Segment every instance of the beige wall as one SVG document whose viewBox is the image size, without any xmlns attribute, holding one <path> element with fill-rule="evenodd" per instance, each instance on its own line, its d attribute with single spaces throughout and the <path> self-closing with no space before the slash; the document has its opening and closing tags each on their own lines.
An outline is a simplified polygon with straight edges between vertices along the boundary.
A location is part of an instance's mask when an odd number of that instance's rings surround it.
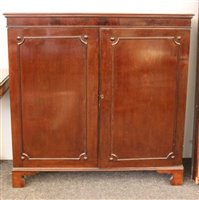
<svg viewBox="0 0 199 200">
<path fill-rule="evenodd" d="M 16 1 L 10 0 L 0 0 L 0 36 L 1 40 L 0 45 L 0 67 L 8 66 L 7 56 L 7 52 L 6 25 L 4 16 L 2 16 L 2 13 L 9 12 L 70 12 L 111 13 L 109 12 L 116 13 L 191 13 L 195 15 L 192 21 L 191 42 L 190 54 L 189 71 L 188 94 L 187 98 L 186 121 L 185 129 L 184 152 L 184 157 L 191 157 L 192 145 L 193 120 L 194 102 L 195 79 L 196 63 L 197 34 L 198 10 L 198 0 L 158 0 L 160 1 L 154 0 L 107 0 L 74 0 L 70 1 L 58 0 L 45 1 L 31 0 L 20 0 Z M 0 133 L 0 143 L 1 147 L 0 158 L 3 159 L 12 159 L 11 136 L 10 117 L 9 96 L 8 92 L 0 101 L 1 106 Z"/>
</svg>

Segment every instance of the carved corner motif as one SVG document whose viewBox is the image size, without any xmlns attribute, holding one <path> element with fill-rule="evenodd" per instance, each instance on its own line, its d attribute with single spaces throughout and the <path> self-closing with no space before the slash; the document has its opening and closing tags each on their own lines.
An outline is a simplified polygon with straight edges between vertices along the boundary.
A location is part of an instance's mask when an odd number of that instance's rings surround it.
<svg viewBox="0 0 199 200">
<path fill-rule="evenodd" d="M 110 161 L 117 161 L 118 160 L 118 156 L 117 155 L 112 153 L 109 158 Z"/>
<path fill-rule="evenodd" d="M 111 43 L 112 41 L 112 46 L 114 46 L 119 43 L 120 38 L 118 37 L 119 38 L 111 37 L 110 36 Z"/>
<path fill-rule="evenodd" d="M 22 153 L 21 158 L 21 160 L 26 160 L 24 159 L 30 160 L 30 158 L 26 153 Z"/>
<path fill-rule="evenodd" d="M 24 43 L 25 39 L 24 37 L 19 36 L 18 35 L 16 39 L 17 41 L 17 45 L 20 45 Z"/>
<path fill-rule="evenodd" d="M 88 158 L 87 154 L 85 152 L 81 154 L 80 153 L 79 160 L 87 160 Z"/>
<path fill-rule="evenodd" d="M 85 36 L 80 36 L 80 41 L 85 44 L 87 45 L 88 43 L 87 39 L 88 41 L 88 35 L 83 35 Z"/>
<path fill-rule="evenodd" d="M 181 45 L 181 36 L 178 36 L 173 38 L 173 42 L 177 45 Z"/>
<path fill-rule="evenodd" d="M 167 159 L 174 159 L 175 157 L 175 156 L 174 152 L 170 152 L 167 156 L 166 160 Z"/>
</svg>

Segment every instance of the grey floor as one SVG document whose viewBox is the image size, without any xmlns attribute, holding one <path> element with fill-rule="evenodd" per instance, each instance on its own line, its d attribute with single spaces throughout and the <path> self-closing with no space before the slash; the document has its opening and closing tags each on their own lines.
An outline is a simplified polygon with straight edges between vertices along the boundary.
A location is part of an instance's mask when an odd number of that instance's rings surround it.
<svg viewBox="0 0 199 200">
<path fill-rule="evenodd" d="M 12 161 L 1 161 L 0 166 L 0 200 L 11 199 L 20 199 L 18 200 L 29 199 L 31 200 L 36 199 L 92 199 L 157 199 L 187 199 L 199 199 L 199 185 L 194 184 L 190 179 L 190 163 L 185 163 L 185 180 L 183 186 L 171 186 L 169 183 L 169 175 L 161 175 L 154 172 L 67 172 L 41 173 L 26 180 L 26 188 L 14 189 L 11 186 L 11 175 Z"/>
</svg>

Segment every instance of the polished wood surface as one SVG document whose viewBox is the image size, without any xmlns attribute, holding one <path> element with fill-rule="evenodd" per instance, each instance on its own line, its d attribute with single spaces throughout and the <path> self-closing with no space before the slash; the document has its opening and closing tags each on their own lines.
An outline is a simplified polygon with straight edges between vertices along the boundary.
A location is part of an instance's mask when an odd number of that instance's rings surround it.
<svg viewBox="0 0 199 200">
<path fill-rule="evenodd" d="M 98 63 L 96 47 L 98 42 L 96 30 L 80 28 L 76 29 L 67 29 L 63 28 L 58 30 L 57 29 L 15 30 L 9 31 L 10 46 L 17 44 L 17 48 L 15 48 L 10 56 L 12 69 L 10 69 L 11 101 L 14 97 L 16 105 L 12 107 L 12 111 L 20 117 L 21 124 L 20 131 L 20 135 L 13 141 L 16 151 L 20 152 L 20 162 L 14 160 L 14 167 L 23 162 L 23 166 L 28 166 L 33 164 L 40 165 L 54 166 L 55 163 L 62 163 L 65 167 L 66 165 L 79 167 L 88 166 L 96 166 L 97 160 L 97 110 L 98 88 Z M 16 55 L 17 62 L 13 59 Z"/>
<path fill-rule="evenodd" d="M 38 26 L 87 26 L 92 27 L 92 26 L 96 27 L 103 26 L 125 26 L 142 27 L 146 26 L 157 27 L 185 27 L 189 28 L 191 24 L 190 18 L 194 15 L 190 14 L 180 14 L 176 15 L 166 14 L 91 14 L 93 13 L 87 14 L 81 14 L 79 13 L 73 14 L 57 13 L 8 13 L 4 15 L 7 17 L 8 25 L 10 27 L 33 26 L 35 27 Z"/>
<path fill-rule="evenodd" d="M 9 76 L 6 76 L 0 83 L 0 97 L 2 97 L 6 92 L 9 88 Z"/>
<path fill-rule="evenodd" d="M 183 183 L 183 176 L 184 170 L 180 169 L 176 170 L 167 170 L 169 171 L 165 170 L 158 170 L 157 172 L 161 174 L 166 174 L 164 173 L 171 175 L 170 181 L 171 185 L 182 185 Z"/>
<path fill-rule="evenodd" d="M 16 14 L 7 14 L 10 70 L 10 80 L 13 150 L 14 165 L 13 172 L 13 186 L 20 187 L 24 186 L 22 176 L 29 172 L 36 171 L 107 171 L 140 170 L 153 170 L 173 175 L 172 184 L 177 185 L 183 183 L 182 150 L 186 93 L 190 27 L 192 15 L 165 15 L 111 14 Z"/>
<path fill-rule="evenodd" d="M 171 185 L 182 185 L 183 183 L 183 175 L 184 169 L 182 165 L 178 165 L 180 166 L 159 167 L 140 167 L 116 168 L 61 168 L 43 168 L 45 167 L 40 168 L 36 167 L 30 168 L 19 167 L 21 168 L 13 168 L 12 175 L 12 181 L 13 187 L 17 188 L 24 187 L 25 185 L 25 176 L 30 176 L 38 174 L 40 172 L 58 172 L 56 171 L 63 172 L 82 172 L 82 171 L 86 172 L 90 171 L 101 172 L 130 171 L 157 171 L 157 173 L 163 174 L 167 174 L 171 175 L 170 182 Z"/>
<path fill-rule="evenodd" d="M 31 171 L 26 172 L 28 171 L 13 171 L 12 174 L 12 186 L 16 188 L 20 188 L 25 186 L 25 175 L 26 177 L 28 176 L 32 176 L 37 174 L 37 172 Z"/>
<path fill-rule="evenodd" d="M 101 93 L 105 96 L 101 103 L 101 121 L 100 144 L 102 167 L 131 166 L 150 166 L 153 162 L 153 166 L 181 164 L 182 150 L 182 140 L 181 136 L 184 128 L 184 120 L 186 93 L 186 80 L 189 43 L 182 43 L 189 38 L 189 31 L 179 30 L 155 30 L 115 29 L 101 29 L 101 51 L 107 53 L 102 55 L 102 68 Z"/>
</svg>

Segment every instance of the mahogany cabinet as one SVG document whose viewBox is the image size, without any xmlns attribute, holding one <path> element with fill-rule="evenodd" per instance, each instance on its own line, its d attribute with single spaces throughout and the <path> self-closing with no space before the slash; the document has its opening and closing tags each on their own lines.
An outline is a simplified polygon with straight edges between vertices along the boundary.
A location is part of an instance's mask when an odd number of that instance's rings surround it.
<svg viewBox="0 0 199 200">
<path fill-rule="evenodd" d="M 13 152 L 13 187 L 23 187 L 25 183 L 22 176 L 31 175 L 41 171 L 112 171 L 135 170 L 153 170 L 158 172 L 172 174 L 171 184 L 178 185 L 182 184 L 183 180 L 182 152 L 183 142 L 189 48 L 191 15 L 128 14 L 38 14 L 9 13 L 4 15 L 7 17 L 8 33 L 10 85 L 12 124 Z"/>
</svg>

